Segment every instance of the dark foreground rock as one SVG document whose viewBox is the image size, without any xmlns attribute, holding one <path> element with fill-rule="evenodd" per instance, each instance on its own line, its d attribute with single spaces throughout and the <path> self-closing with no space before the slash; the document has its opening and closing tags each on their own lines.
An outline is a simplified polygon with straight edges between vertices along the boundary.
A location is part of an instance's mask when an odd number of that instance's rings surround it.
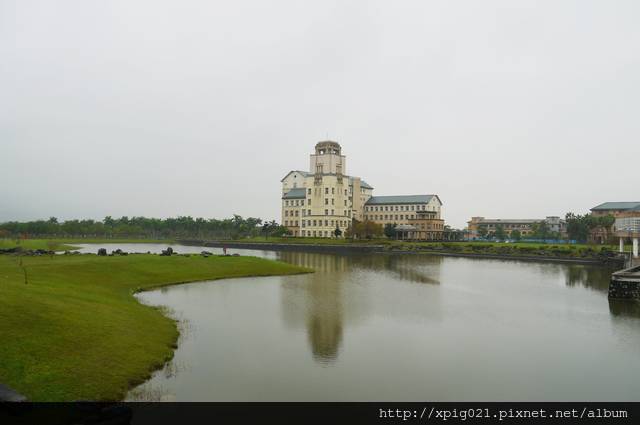
<svg viewBox="0 0 640 425">
<path fill-rule="evenodd" d="M 27 398 L 19 393 L 4 385 L 0 383 L 0 402 L 26 402 Z"/>
</svg>

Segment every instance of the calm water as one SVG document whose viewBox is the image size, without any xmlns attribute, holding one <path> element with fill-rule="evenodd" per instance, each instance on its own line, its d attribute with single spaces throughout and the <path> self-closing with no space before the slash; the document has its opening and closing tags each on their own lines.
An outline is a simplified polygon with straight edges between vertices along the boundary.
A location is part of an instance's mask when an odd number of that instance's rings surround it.
<svg viewBox="0 0 640 425">
<path fill-rule="evenodd" d="M 129 399 L 195 401 L 371 401 L 528 400 L 637 401 L 640 394 L 640 309 L 636 303 L 610 303 L 606 297 L 610 270 L 602 267 L 407 255 L 338 256 L 319 254 L 250 251 L 254 254 L 314 268 L 317 273 L 298 276 L 234 279 L 174 286 L 139 295 L 143 303 L 168 306 L 181 323 L 182 336 L 173 361 L 146 383 L 130 392 Z M 117 245 L 129 251 L 154 251 L 166 245 L 129 246 Z M 200 252 L 203 248 L 174 246 L 180 252 Z"/>
</svg>

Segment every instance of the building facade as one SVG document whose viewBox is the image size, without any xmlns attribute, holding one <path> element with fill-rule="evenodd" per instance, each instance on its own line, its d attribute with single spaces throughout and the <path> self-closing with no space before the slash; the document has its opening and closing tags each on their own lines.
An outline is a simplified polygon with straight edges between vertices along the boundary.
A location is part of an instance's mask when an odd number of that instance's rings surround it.
<svg viewBox="0 0 640 425">
<path fill-rule="evenodd" d="M 495 233 L 499 226 L 501 226 L 507 237 L 511 237 L 512 232 L 517 230 L 523 238 L 532 237 L 534 224 L 539 223 L 545 223 L 550 232 L 557 233 L 562 236 L 566 233 L 566 221 L 557 216 L 549 216 L 544 219 L 489 219 L 482 217 L 472 217 L 468 224 L 469 238 L 474 239 L 481 238 L 480 228 L 484 227 L 488 234 Z"/>
<path fill-rule="evenodd" d="M 437 195 L 410 195 L 408 196 L 373 196 L 364 204 L 364 218 L 382 225 L 395 224 L 400 239 L 424 240 L 443 240 L 444 222 L 441 216 L 442 203 Z"/>
<path fill-rule="evenodd" d="M 589 237 L 593 241 L 599 243 L 608 243 L 613 236 L 619 238 L 621 252 L 623 249 L 624 240 L 628 239 L 632 240 L 634 256 L 638 257 L 638 238 L 640 238 L 640 201 L 631 202 L 627 201 L 625 202 L 606 202 L 590 209 L 592 216 L 596 217 L 613 216 L 615 220 L 611 228 L 596 227 L 591 229 Z"/>
<path fill-rule="evenodd" d="M 339 228 L 343 235 L 354 219 L 361 221 L 369 220 L 383 225 L 389 223 L 423 226 L 425 231 L 424 236 L 430 231 L 433 238 L 437 237 L 435 233 L 444 229 L 444 223 L 441 216 L 441 203 L 438 195 L 383 196 L 373 197 L 373 187 L 359 177 L 347 175 L 346 156 L 342 154 L 341 146 L 335 141 L 323 141 L 316 144 L 314 153 L 310 155 L 309 171 L 292 170 L 282 180 L 282 217 L 281 222 L 294 237 L 334 237 L 335 228 Z"/>
</svg>

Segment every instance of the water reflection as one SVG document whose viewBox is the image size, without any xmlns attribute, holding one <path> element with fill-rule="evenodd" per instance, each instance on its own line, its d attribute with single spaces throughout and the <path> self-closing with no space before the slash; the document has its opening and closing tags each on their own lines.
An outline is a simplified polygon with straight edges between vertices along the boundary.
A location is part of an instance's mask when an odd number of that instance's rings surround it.
<svg viewBox="0 0 640 425">
<path fill-rule="evenodd" d="M 342 256 L 308 253 L 246 251 L 240 255 L 255 255 L 315 268 L 314 274 L 221 280 L 169 287 L 141 294 L 151 305 L 165 305 L 184 315 L 192 326 L 185 330 L 172 363 L 130 394 L 133 399 L 192 401 L 357 401 L 370 400 L 415 401 L 427 399 L 438 401 L 467 400 L 471 401 L 564 400 L 634 401 L 640 391 L 640 374 L 636 366 L 640 351 L 640 304 L 631 301 L 608 302 L 609 267 L 410 255 L 362 255 Z"/>
<path fill-rule="evenodd" d="M 362 321 L 372 309 L 370 302 L 371 289 L 365 286 L 377 281 L 393 282 L 397 280 L 425 284 L 438 284 L 442 258 L 433 256 L 401 255 L 355 255 L 345 256 L 295 252 L 282 252 L 277 255 L 279 260 L 298 265 L 313 268 L 316 272 L 303 280 L 285 280 L 281 285 L 281 303 L 283 318 L 286 325 L 293 328 L 305 327 L 310 347 L 314 360 L 323 365 L 329 365 L 337 360 L 340 350 L 346 321 L 352 326 Z M 415 307 L 414 314 L 424 315 L 425 303 Z M 403 314 L 411 314 L 414 309 L 405 304 Z M 383 309 L 394 310 L 395 306 L 391 304 Z"/>
<path fill-rule="evenodd" d="M 636 300 L 609 300 L 609 310 L 612 316 L 616 317 L 627 318 L 640 318 L 640 302 Z"/>
<path fill-rule="evenodd" d="M 557 265 L 560 269 L 564 271 L 566 285 L 570 287 L 582 286 L 582 287 L 602 292 L 608 293 L 608 287 L 611 275 L 615 270 L 615 268 L 604 266 L 597 266 L 570 264 L 568 265 Z"/>
</svg>

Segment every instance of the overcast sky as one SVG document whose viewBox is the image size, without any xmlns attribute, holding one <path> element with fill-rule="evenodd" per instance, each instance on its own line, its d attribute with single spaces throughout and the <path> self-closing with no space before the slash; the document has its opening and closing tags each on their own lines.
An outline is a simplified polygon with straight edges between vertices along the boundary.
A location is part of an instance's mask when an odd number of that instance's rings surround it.
<svg viewBox="0 0 640 425">
<path fill-rule="evenodd" d="M 585 211 L 603 201 L 640 201 L 640 3 L 636 1 L 370 1 L 140 1 L 0 1 L 0 221 L 56 217 L 60 219 L 142 215 L 160 217 L 183 215 L 224 218 L 233 214 L 280 219 L 280 179 L 291 169 L 307 170 L 314 143 L 328 137 L 342 144 L 349 174 L 360 176 L 375 188 L 374 195 L 437 193 L 444 204 L 444 219 L 455 227 L 463 227 L 470 217 L 531 218 Z"/>
</svg>

